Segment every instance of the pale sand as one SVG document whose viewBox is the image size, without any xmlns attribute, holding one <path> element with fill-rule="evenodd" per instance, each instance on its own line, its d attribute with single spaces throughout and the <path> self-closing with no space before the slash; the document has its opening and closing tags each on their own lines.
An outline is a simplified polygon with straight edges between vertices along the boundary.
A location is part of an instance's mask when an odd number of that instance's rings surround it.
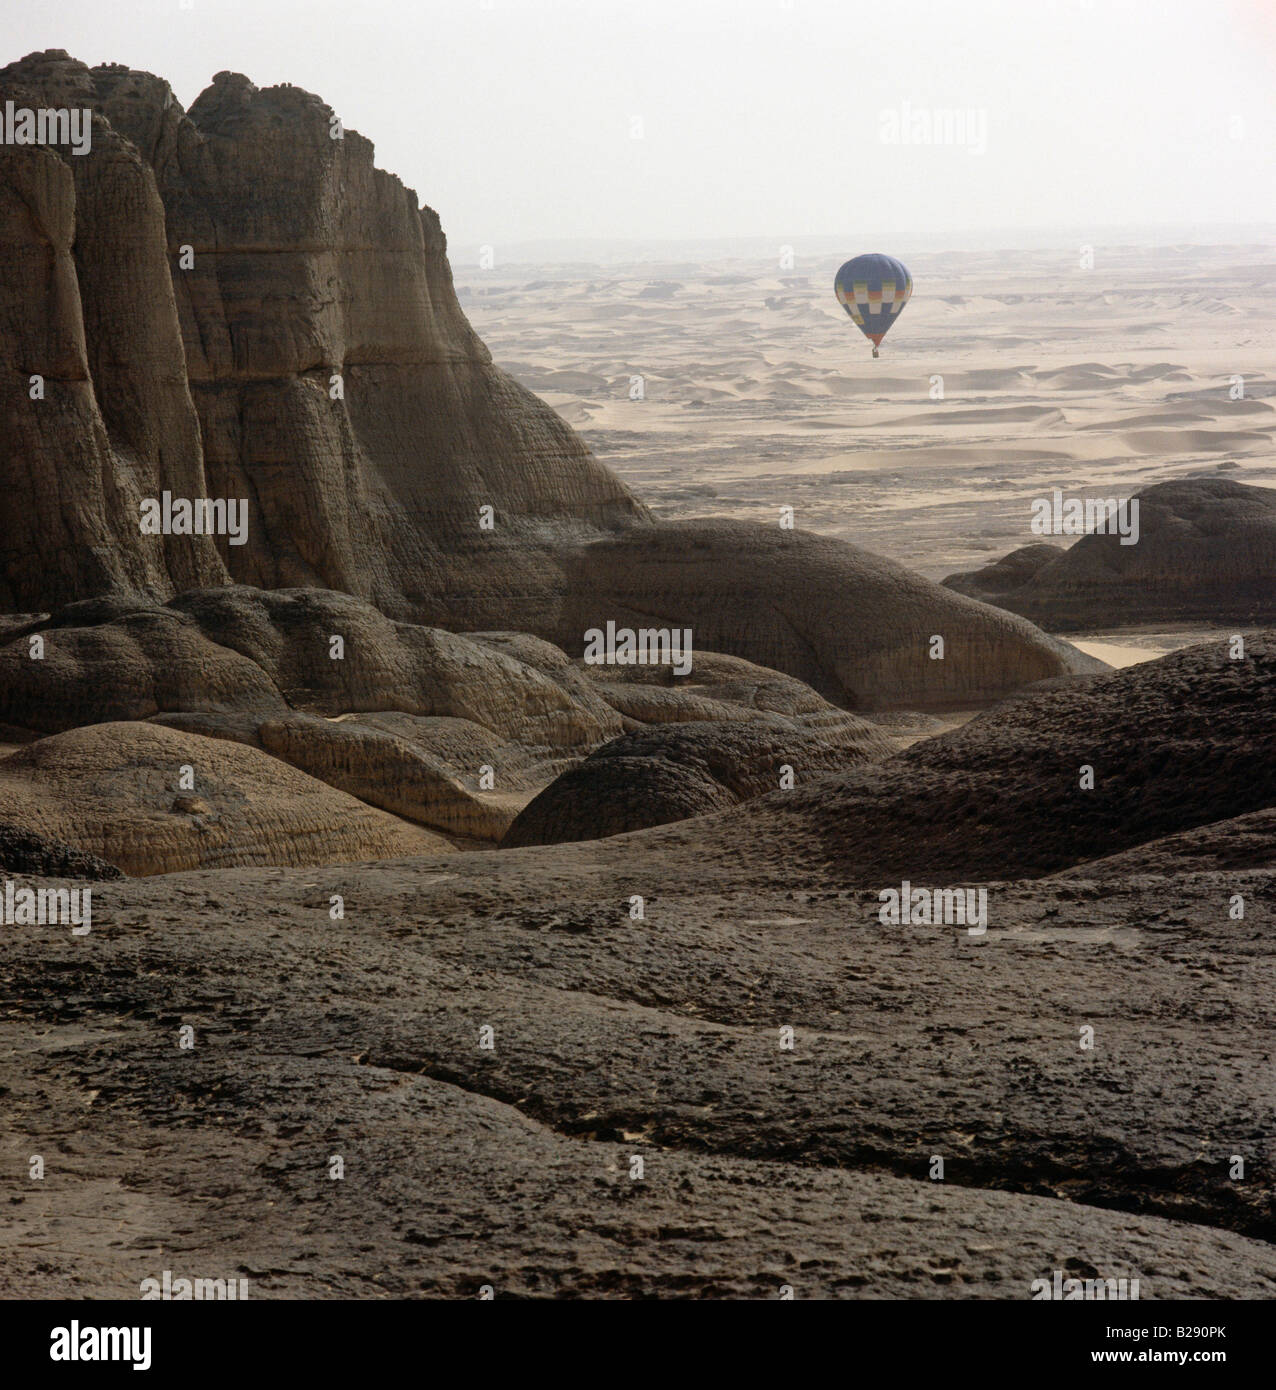
<svg viewBox="0 0 1276 1390">
<path fill-rule="evenodd" d="M 1177 650 L 1215 638 L 1228 638 L 1235 628 L 1201 624 L 1170 630 L 1143 628 L 1130 628 L 1074 636 L 1069 634 L 1068 639 L 1074 646 L 1114 667 L 1123 667 L 1155 659 Z"/>
<path fill-rule="evenodd" d="M 1096 269 L 1081 271 L 1075 251 L 914 254 L 895 246 L 915 277 L 915 295 L 884 343 L 880 360 L 834 299 L 831 284 L 838 257 L 799 257 L 793 272 L 752 259 L 703 264 L 555 265 L 455 268 L 463 305 L 497 359 L 582 431 L 593 449 L 665 517 L 723 515 L 777 524 L 782 506 L 794 507 L 797 526 L 851 540 L 934 578 L 977 567 L 1033 540 L 1031 501 L 1058 486 L 1071 495 L 1122 497 L 1160 480 L 1215 473 L 1246 483 L 1276 487 L 1276 247 L 1096 248 Z M 630 378 L 641 375 L 647 398 L 630 400 Z M 944 400 L 929 399 L 934 375 L 943 375 Z M 1244 377 L 1244 398 L 1229 400 L 1229 382 Z"/>
</svg>

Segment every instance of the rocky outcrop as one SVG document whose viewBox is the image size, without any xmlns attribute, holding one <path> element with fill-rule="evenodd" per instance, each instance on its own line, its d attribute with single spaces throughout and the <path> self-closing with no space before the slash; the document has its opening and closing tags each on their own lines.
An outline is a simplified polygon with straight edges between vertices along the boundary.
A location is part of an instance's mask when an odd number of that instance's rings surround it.
<svg viewBox="0 0 1276 1390">
<path fill-rule="evenodd" d="M 611 706 L 632 722 L 639 724 L 757 719 L 777 715 L 795 718 L 812 727 L 826 721 L 838 725 L 848 722 L 846 714 L 801 681 L 772 669 L 720 652 L 696 650 L 691 672 L 681 676 L 671 666 L 582 664 L 582 670 L 594 690 Z"/>
<path fill-rule="evenodd" d="M 217 582 L 226 575 L 211 538 L 195 536 L 143 538 L 139 531 L 139 501 L 167 489 L 186 497 L 206 496 L 198 419 L 191 399 L 168 262 L 164 208 L 151 170 L 131 143 L 98 114 L 92 119 L 92 153 L 80 157 L 53 146 L 0 145 L 0 238 L 6 247 L 0 278 L 0 484 L 6 495 L 6 525 L 0 533 L 0 608 L 44 608 L 115 588 L 169 594 L 178 588 Z M 18 106 L 54 105 L 101 110 L 95 82 L 84 66 L 52 52 L 0 70 L 0 96 Z"/>
<path fill-rule="evenodd" d="M 93 935 L 0 931 L 0 1029 L 6 1125 L 13 1136 L 39 1135 L 50 1180 L 10 1194 L 0 1294 L 117 1298 L 160 1270 L 154 1251 L 182 1248 L 192 1270 L 248 1274 L 253 1298 L 475 1297 L 486 1283 L 501 1297 L 771 1299 L 787 1284 L 799 1299 L 1030 1299 L 1037 1277 L 1139 1277 L 1142 1299 L 1271 1299 L 1276 1292 L 1276 1150 L 1272 1121 L 1273 871 L 1251 872 L 1245 921 L 1227 916 L 1236 873 L 1099 884 L 1049 879 L 991 885 L 989 934 L 980 942 L 940 925 L 884 926 L 876 891 L 848 889 L 837 861 L 790 855 L 778 872 L 751 826 L 758 801 L 717 818 L 736 823 L 730 858 L 706 854 L 704 820 L 588 843 L 316 869 L 245 869 L 95 885 Z M 332 1152 L 347 1156 L 340 1222 L 333 1219 Z M 194 1050 L 174 1046 L 178 1023 L 195 1028 Z M 325 912 L 332 893 L 346 898 L 344 920 Z M 1078 1027 L 1094 1027 L 1094 1049 L 1078 1049 Z M 483 1023 L 496 1031 L 493 1051 L 477 1046 Z M 632 894 L 644 897 L 644 920 L 630 918 Z"/>
<path fill-rule="evenodd" d="M 196 710 L 258 712 L 287 710 L 288 706 L 272 681 L 251 659 L 208 640 L 193 619 L 173 609 L 141 600 L 73 605 L 48 622 L 19 633 L 0 648 L 0 723 L 41 733 L 53 733 L 91 723 L 144 719 L 164 711 Z M 41 647 L 32 646 L 32 636 L 40 638 Z"/>
<path fill-rule="evenodd" d="M 570 653 L 580 649 L 584 631 L 607 626 L 690 628 L 696 647 L 729 653 L 794 676 L 828 698 L 851 709 L 922 708 L 981 704 L 1040 678 L 1107 668 L 1023 621 L 946 590 L 899 565 L 839 541 L 806 533 L 721 520 L 680 522 L 635 529 L 583 546 L 573 563 L 565 620 L 555 639 Z"/>
<path fill-rule="evenodd" d="M 187 592 L 164 605 L 115 599 L 85 601 L 18 632 L 0 650 L 0 725 L 23 737 L 113 721 L 152 720 L 170 729 L 241 743 L 280 759 L 365 802 L 460 839 L 498 840 L 531 795 L 591 749 L 622 731 L 624 721 L 564 653 L 537 639 L 496 632 L 469 637 L 412 624 L 394 623 L 359 598 L 324 590 L 260 590 L 231 586 Z M 33 656 L 32 636 L 44 645 Z"/>
<path fill-rule="evenodd" d="M 462 839 L 499 841 L 526 798 L 509 792 L 503 759 L 494 751 L 491 763 L 474 762 L 467 770 L 456 768 L 457 756 L 446 759 L 431 755 L 410 739 L 353 722 L 331 722 L 304 715 L 293 715 L 286 719 L 265 721 L 257 728 L 258 735 L 266 751 L 367 803 Z M 484 793 L 482 779 L 485 766 L 492 779 L 492 792 Z M 502 776 L 502 792 L 494 790 L 498 766 Z M 467 721 L 452 721 L 469 730 L 480 728 Z"/>
<path fill-rule="evenodd" d="M 495 366 L 456 304 L 438 217 L 392 176 L 374 168 L 372 144 L 352 130 L 333 140 L 335 114 L 317 98 L 289 85 L 260 91 L 244 77 L 222 72 L 186 114 L 163 79 L 112 65 L 91 69 L 54 50 L 0 69 L 0 95 L 23 104 L 83 106 L 94 113 L 90 155 L 50 146 L 0 148 L 0 224 L 8 251 L 0 276 L 0 368 L 6 376 L 0 473 L 14 510 L 0 549 L 0 608 L 49 607 L 112 590 L 164 597 L 226 578 L 266 587 L 317 586 L 359 593 L 393 615 L 455 626 L 545 626 L 557 586 L 554 546 L 646 511 L 557 415 Z M 202 536 L 142 536 L 138 502 L 168 490 L 176 497 L 246 499 L 248 540 L 242 546 Z M 29 399 L 28 379 L 44 377 L 44 399 Z M 480 507 L 490 507 L 494 530 L 480 530 Z"/>
<path fill-rule="evenodd" d="M 1061 547 L 1044 543 L 1035 543 L 1021 547 L 981 569 L 949 575 L 942 582 L 945 587 L 981 601 L 994 603 L 1000 598 L 1013 593 L 1029 582 L 1041 568 L 1061 558 Z"/>
<path fill-rule="evenodd" d="M 581 748 L 559 749 L 519 744 L 468 720 L 443 716 L 416 716 L 394 711 L 343 715 L 329 719 L 296 712 L 283 718 L 198 711 L 157 715 L 150 721 L 165 727 L 246 744 L 269 753 L 362 800 L 461 841 L 498 841 L 530 797 L 580 760 Z"/>
<path fill-rule="evenodd" d="M 509 829 L 504 847 L 596 838 L 711 813 L 759 796 L 697 828 L 701 851 L 735 859 L 741 841 L 754 845 L 759 873 L 811 872 L 832 864 L 843 881 L 887 886 L 901 881 L 953 883 L 1037 877 L 1115 857 L 1103 876 L 1156 871 L 1257 868 L 1271 864 L 1270 822 L 1261 813 L 1276 807 L 1276 632 L 1245 633 L 1241 658 L 1224 638 L 1120 671 L 1044 682 L 960 726 L 889 757 L 888 729 L 820 727 L 818 715 L 749 722 L 683 723 L 631 733 L 598 749 L 533 800 Z M 780 763 L 796 770 L 792 789 L 776 789 Z"/>
<path fill-rule="evenodd" d="M 1120 853 L 1090 860 L 1056 875 L 1062 879 L 1110 880 L 1138 876 L 1180 877 L 1191 873 L 1238 872 L 1276 866 L 1276 805 L 1259 810 L 1213 822 L 1142 843 Z"/>
<path fill-rule="evenodd" d="M 1022 615 L 1054 632 L 1164 622 L 1207 621 L 1245 626 L 1276 621 L 1276 490 L 1250 486 L 1217 477 L 1157 484 L 1135 495 L 1139 503 L 1139 536 L 1136 544 L 1124 545 L 1116 534 L 1087 534 L 1062 553 L 1045 546 L 1028 546 L 981 570 L 947 577 L 943 585 Z"/>
<path fill-rule="evenodd" d="M 876 726 L 844 713 L 839 723 L 810 728 L 779 715 L 765 715 L 750 721 L 677 723 L 645 729 L 608 742 L 544 790 L 520 813 L 501 842 L 503 848 L 595 839 L 706 814 L 831 771 L 845 769 L 892 754 L 894 745 Z"/>
<path fill-rule="evenodd" d="M 187 592 L 164 605 L 118 600 L 72 605 L 36 628 L 19 632 L 0 648 L 0 722 L 45 733 L 106 720 L 138 720 L 169 712 L 284 714 L 293 710 L 326 716 L 388 710 L 463 718 L 517 741 L 557 747 L 591 747 L 620 731 L 620 717 L 586 686 L 559 652 L 567 688 L 493 644 L 418 625 L 393 622 L 367 603 L 344 594 L 320 590 L 258 590 L 237 586 Z M 29 638 L 34 633 L 43 639 L 43 655 L 34 658 Z"/>
<path fill-rule="evenodd" d="M 124 876 L 119 868 L 94 855 L 86 853 L 67 844 L 13 825 L 0 823 L 0 873 L 7 875 L 25 875 L 100 880 L 116 879 Z"/>
<path fill-rule="evenodd" d="M 715 652 L 700 653 L 690 674 L 678 678 L 669 667 L 588 666 L 539 638 L 506 632 L 460 634 L 390 620 L 362 599 L 326 590 L 265 590 L 228 586 L 184 593 L 164 605 L 118 598 L 83 601 L 17 631 L 0 648 L 0 723 L 19 741 L 87 725 L 148 720 L 168 730 L 236 743 L 273 756 L 366 803 L 463 841 L 499 841 L 534 795 L 622 731 L 714 714 L 720 723 L 664 731 L 665 754 L 678 762 L 659 791 L 649 784 L 664 773 L 656 745 L 635 746 L 642 782 L 595 817 L 598 791 L 587 793 L 566 814 L 586 834 L 614 833 L 734 804 L 775 784 L 770 770 L 746 790 L 747 768 L 758 761 L 822 770 L 889 753 L 895 745 L 880 729 L 833 705 L 794 678 Z M 691 767 L 709 757 L 707 801 L 691 790 Z M 620 760 L 582 774 L 585 779 L 620 775 Z M 568 780 L 552 796 L 573 798 Z"/>
<path fill-rule="evenodd" d="M 0 819 L 62 842 L 138 876 L 207 867 L 328 864 L 451 851 L 446 839 L 378 811 L 258 750 L 146 724 L 108 722 L 44 738 L 0 759 Z"/>
<path fill-rule="evenodd" d="M 947 734 L 925 740 L 890 759 L 742 806 L 700 827 L 703 854 L 713 842 L 724 855 L 744 836 L 758 849 L 758 870 L 833 865 L 841 881 L 886 887 L 904 880 L 946 884 L 1041 876 L 1276 805 L 1276 631 L 1246 633 L 1243 659 L 1232 659 L 1232 644 L 1222 638 L 1113 673 L 1058 682 L 1020 694 Z M 1260 833 L 1235 838 L 1236 855 L 1228 867 L 1269 865 L 1269 846 Z"/>
</svg>

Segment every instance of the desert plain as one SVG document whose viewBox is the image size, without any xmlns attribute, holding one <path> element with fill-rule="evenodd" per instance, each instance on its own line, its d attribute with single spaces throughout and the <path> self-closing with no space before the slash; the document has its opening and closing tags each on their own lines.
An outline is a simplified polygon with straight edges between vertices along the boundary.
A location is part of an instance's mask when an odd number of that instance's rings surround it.
<svg viewBox="0 0 1276 1390">
<path fill-rule="evenodd" d="M 1211 475 L 1269 487 L 1275 483 L 1276 255 L 1269 242 L 1206 245 L 1186 240 L 1121 244 L 1127 232 L 1036 247 L 906 253 L 917 290 L 875 359 L 832 295 L 833 272 L 850 250 L 827 239 L 638 247 L 588 243 L 530 248 L 544 260 L 501 259 L 480 269 L 480 248 L 466 247 L 453 266 L 461 302 L 500 364 L 551 404 L 662 517 L 720 515 L 772 524 L 791 506 L 798 526 L 851 541 L 938 581 L 1041 539 L 1067 546 L 1072 536 L 1039 537 L 1031 530 L 1033 501 L 1053 494 L 1125 500 L 1150 483 Z M 1116 665 L 1174 648 L 1211 625 L 1164 631 L 1123 625 L 1071 637 L 1084 649 Z"/>
</svg>

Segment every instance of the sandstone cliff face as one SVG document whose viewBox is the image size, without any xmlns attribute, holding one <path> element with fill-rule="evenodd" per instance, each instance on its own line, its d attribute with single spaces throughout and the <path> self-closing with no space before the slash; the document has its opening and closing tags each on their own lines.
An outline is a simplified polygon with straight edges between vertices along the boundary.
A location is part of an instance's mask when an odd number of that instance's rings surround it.
<svg viewBox="0 0 1276 1390">
<path fill-rule="evenodd" d="M 0 96 L 33 104 L 88 107 L 94 112 L 92 153 L 10 146 L 0 152 L 0 227 L 15 253 L 0 270 L 0 330 L 7 378 L 0 478 L 18 480 L 15 521 L 0 550 L 0 607 L 43 608 L 114 589 L 157 595 L 230 578 L 269 587 L 315 585 L 367 596 L 392 615 L 461 626 L 543 626 L 558 586 L 548 547 L 646 511 L 551 410 L 494 366 L 458 308 L 438 218 L 393 176 L 374 168 L 372 144 L 351 130 L 331 139 L 333 113 L 317 98 L 289 86 L 259 91 L 246 78 L 222 73 L 186 114 L 162 79 L 116 66 L 92 69 L 52 51 L 0 70 Z M 167 490 L 175 496 L 248 499 L 248 542 L 140 535 L 137 501 Z M 44 402 L 27 400 L 27 377 L 39 372 L 48 383 Z M 493 507 L 495 530 L 480 531 L 481 506 Z"/>
<path fill-rule="evenodd" d="M 0 487 L 5 492 L 6 524 L 0 532 L 0 607 L 41 608 L 118 588 L 168 595 L 178 588 L 223 580 L 226 575 L 210 538 L 140 536 L 139 499 L 169 489 L 183 496 L 205 495 L 198 425 L 186 382 L 182 342 L 167 265 L 164 210 L 152 173 L 132 145 L 98 116 L 92 124 L 92 153 L 80 157 L 48 147 L 0 145 L 0 421 Z M 22 106 L 54 105 L 98 110 L 94 81 L 86 68 L 57 55 L 38 55 L 0 71 L 0 97 Z"/>
</svg>

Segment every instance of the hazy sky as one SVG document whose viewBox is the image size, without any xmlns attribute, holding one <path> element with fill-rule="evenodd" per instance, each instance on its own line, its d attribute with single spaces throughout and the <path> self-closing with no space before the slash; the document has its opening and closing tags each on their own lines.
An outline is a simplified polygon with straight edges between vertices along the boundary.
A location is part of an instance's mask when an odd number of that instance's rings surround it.
<svg viewBox="0 0 1276 1390">
<path fill-rule="evenodd" d="M 64 48 L 90 64 L 117 60 L 164 75 L 186 107 L 219 69 L 241 70 L 260 86 L 286 81 L 318 93 L 377 147 L 377 159 L 439 211 L 453 245 L 567 237 L 683 238 L 847 234 L 853 241 L 894 233 L 916 241 L 982 228 L 1276 222 L 1276 0 L 631 0 L 56 0 L 52 5 L 7 6 L 3 62 L 44 47 Z M 969 113 L 949 130 L 933 124 L 943 111 Z"/>
</svg>

